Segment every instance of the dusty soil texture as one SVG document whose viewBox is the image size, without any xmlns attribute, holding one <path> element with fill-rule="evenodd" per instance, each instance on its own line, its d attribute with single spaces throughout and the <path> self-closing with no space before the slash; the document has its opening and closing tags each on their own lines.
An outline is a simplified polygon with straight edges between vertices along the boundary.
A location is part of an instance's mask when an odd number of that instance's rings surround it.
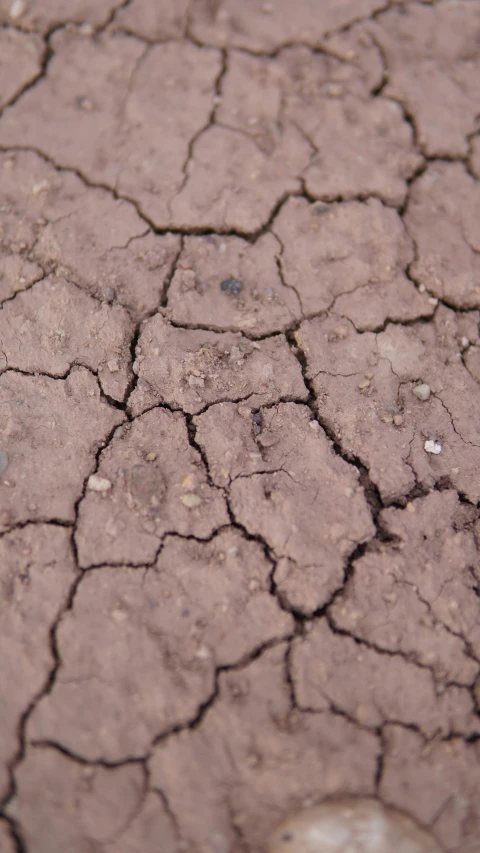
<svg viewBox="0 0 480 853">
<path fill-rule="evenodd" d="M 324 853 L 327 848 L 302 846 L 308 820 L 341 820 L 356 845 L 357 822 L 386 820 L 384 853 L 480 853 L 480 1 L 472 0 L 0 0 L 0 853 Z"/>
</svg>

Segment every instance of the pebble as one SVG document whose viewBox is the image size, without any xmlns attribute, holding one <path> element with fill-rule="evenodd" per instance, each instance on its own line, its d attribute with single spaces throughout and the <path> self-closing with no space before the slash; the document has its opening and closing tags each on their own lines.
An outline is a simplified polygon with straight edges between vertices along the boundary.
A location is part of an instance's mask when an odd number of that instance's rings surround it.
<svg viewBox="0 0 480 853">
<path fill-rule="evenodd" d="M 96 492 L 105 493 L 109 491 L 112 486 L 111 482 L 107 479 L 95 474 L 93 474 L 89 477 L 87 485 L 89 489 Z"/>
<path fill-rule="evenodd" d="M 48 181 L 43 180 L 33 185 L 32 189 L 32 193 L 34 197 L 36 197 L 43 193 L 47 193 L 50 187 Z"/>
<path fill-rule="evenodd" d="M 181 499 L 182 503 L 189 509 L 197 508 L 203 502 L 199 496 L 190 493 L 182 496 Z"/>
<path fill-rule="evenodd" d="M 114 373 L 119 371 L 119 364 L 117 359 L 112 359 L 107 362 L 107 365 L 109 372 Z"/>
<path fill-rule="evenodd" d="M 413 389 L 413 393 L 419 400 L 423 402 L 428 400 L 430 396 L 431 392 L 430 385 L 423 383 L 418 385 Z"/>
<path fill-rule="evenodd" d="M 80 97 L 77 102 L 79 107 L 83 110 L 87 112 L 91 112 L 93 109 L 93 104 L 88 97 Z"/>
<path fill-rule="evenodd" d="M 7 452 L 4 450 L 0 450 L 0 475 L 4 473 L 8 467 L 9 461 Z"/>
<path fill-rule="evenodd" d="M 440 848 L 430 832 L 420 827 L 408 816 L 373 799 L 360 797 L 337 800 L 327 800 L 320 805 L 302 809 L 284 820 L 269 838 L 266 848 L 267 853 L 342 853 L 401 853 L 440 853 Z"/>
<path fill-rule="evenodd" d="M 228 293 L 235 297 L 239 296 L 243 285 L 241 281 L 233 278 L 230 278 L 223 281 L 220 286 L 222 292 Z"/>
<path fill-rule="evenodd" d="M 10 8 L 9 15 L 12 20 L 16 20 L 22 17 L 26 11 L 28 5 L 22 0 L 14 0 Z"/>
<path fill-rule="evenodd" d="M 260 434 L 262 430 L 262 421 L 263 421 L 261 413 L 257 412 L 252 415 L 253 427 L 254 435 L 256 436 Z"/>
<path fill-rule="evenodd" d="M 426 452 L 432 454 L 437 455 L 441 453 L 442 449 L 442 445 L 438 442 L 432 439 L 433 440 L 426 440 L 424 444 L 424 448 Z"/>
</svg>

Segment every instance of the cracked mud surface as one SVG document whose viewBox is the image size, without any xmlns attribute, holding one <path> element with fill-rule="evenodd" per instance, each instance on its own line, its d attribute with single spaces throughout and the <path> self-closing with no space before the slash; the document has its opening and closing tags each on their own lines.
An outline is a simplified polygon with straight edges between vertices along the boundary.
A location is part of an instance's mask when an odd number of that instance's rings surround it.
<svg viewBox="0 0 480 853">
<path fill-rule="evenodd" d="M 2 679 L 0 750 L 0 853 L 157 853 L 226 853 L 313 853 L 289 841 L 308 818 L 351 803 L 388 818 L 392 840 L 417 838 L 412 852 L 478 853 L 480 762 L 480 5 L 473 0 L 297 0 L 294 15 L 289 0 L 123 0 L 0 0 L 0 560 Z"/>
</svg>

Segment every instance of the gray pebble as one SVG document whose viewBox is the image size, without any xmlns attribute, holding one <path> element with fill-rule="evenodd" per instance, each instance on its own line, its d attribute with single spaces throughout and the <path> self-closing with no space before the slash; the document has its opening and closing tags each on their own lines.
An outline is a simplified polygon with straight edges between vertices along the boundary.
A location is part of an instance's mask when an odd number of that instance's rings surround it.
<svg viewBox="0 0 480 853">
<path fill-rule="evenodd" d="M 413 388 L 413 393 L 419 400 L 423 402 L 428 400 L 430 396 L 431 392 L 430 386 L 428 384 L 422 383 Z"/>
<path fill-rule="evenodd" d="M 262 431 L 262 423 L 263 421 L 262 414 L 259 412 L 253 414 L 252 418 L 253 422 L 253 431 L 255 436 L 259 435 Z"/>
<path fill-rule="evenodd" d="M 235 297 L 239 295 L 243 285 L 241 281 L 233 278 L 231 278 L 223 281 L 220 286 L 222 291 L 230 294 Z"/>
<path fill-rule="evenodd" d="M 267 853 L 339 853 L 343 851 L 350 853 L 441 853 L 441 849 L 433 836 L 406 815 L 371 798 L 346 798 L 339 800 L 328 800 L 317 806 L 301 810 L 287 818 L 272 834 L 267 844 Z"/>
</svg>

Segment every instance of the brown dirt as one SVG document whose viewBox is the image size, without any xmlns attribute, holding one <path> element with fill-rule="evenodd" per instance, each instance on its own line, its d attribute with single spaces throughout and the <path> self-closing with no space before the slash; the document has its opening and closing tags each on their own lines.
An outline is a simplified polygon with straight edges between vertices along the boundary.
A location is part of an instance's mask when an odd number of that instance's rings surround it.
<svg viewBox="0 0 480 853">
<path fill-rule="evenodd" d="M 480 123 L 480 4 L 472 0 L 275 0 L 73 0 L 0 0 L 0 563 L 2 672 L 0 750 L 0 853 L 263 853 L 326 853 L 303 836 L 307 822 L 344 814 L 355 839 L 357 819 L 386 820 L 386 839 L 377 852 L 480 853 Z"/>
</svg>

